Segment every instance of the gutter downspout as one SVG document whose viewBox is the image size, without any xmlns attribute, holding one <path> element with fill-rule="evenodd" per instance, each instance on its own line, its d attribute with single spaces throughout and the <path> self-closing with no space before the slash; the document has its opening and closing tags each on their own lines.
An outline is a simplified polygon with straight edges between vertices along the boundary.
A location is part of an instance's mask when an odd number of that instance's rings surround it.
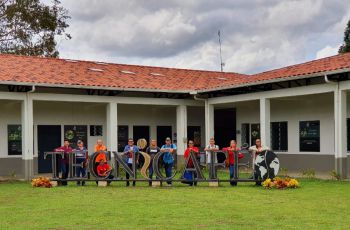
<svg viewBox="0 0 350 230">
<path fill-rule="evenodd" d="M 36 90 L 36 86 L 34 85 L 32 85 L 32 89 L 26 93 L 34 93 Z"/>
</svg>

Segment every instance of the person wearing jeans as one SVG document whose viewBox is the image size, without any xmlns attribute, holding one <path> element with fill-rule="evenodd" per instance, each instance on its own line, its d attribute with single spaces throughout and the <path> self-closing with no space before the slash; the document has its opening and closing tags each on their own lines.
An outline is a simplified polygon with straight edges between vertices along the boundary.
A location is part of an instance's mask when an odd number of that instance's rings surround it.
<svg viewBox="0 0 350 230">
<path fill-rule="evenodd" d="M 188 157 L 190 157 L 190 153 L 193 152 L 196 159 L 199 154 L 199 150 L 198 148 L 194 146 L 194 142 L 191 140 L 189 140 L 188 143 L 188 147 L 185 151 L 184 154 L 185 162 L 188 158 L 188 164 L 185 166 L 189 168 L 194 168 L 194 164 L 191 158 Z M 196 179 L 197 177 L 197 173 L 195 172 L 191 172 L 192 176 L 192 180 Z M 189 184 L 191 186 L 195 186 L 197 185 L 197 181 L 190 181 Z"/>
<path fill-rule="evenodd" d="M 88 158 L 88 152 L 84 145 L 83 141 L 79 140 L 77 143 L 77 148 L 74 150 L 76 158 L 76 164 L 80 164 L 80 166 L 77 166 L 76 169 L 76 177 L 79 178 L 84 178 L 86 175 L 86 169 L 85 169 Z M 85 181 L 84 181 L 81 183 L 83 187 L 85 185 Z M 80 181 L 77 181 L 77 185 L 80 185 Z"/>
<path fill-rule="evenodd" d="M 240 150 L 237 146 L 237 144 L 235 140 L 231 140 L 230 142 L 230 146 L 226 148 L 223 148 L 223 152 L 224 151 L 228 153 L 228 162 L 230 174 L 230 178 L 231 180 L 234 176 L 235 164 L 234 153 Z M 240 159 L 244 157 L 245 156 L 241 153 L 238 153 L 238 159 Z M 232 182 L 229 183 L 233 186 L 237 185 L 237 182 L 230 181 Z"/>
<path fill-rule="evenodd" d="M 128 145 L 125 146 L 123 153 L 127 158 L 127 162 L 126 162 L 128 166 L 132 171 L 133 169 L 133 156 L 135 153 L 135 162 L 136 166 L 138 164 L 138 160 L 139 154 L 138 155 L 139 149 L 135 144 L 134 146 L 134 142 L 132 138 L 129 138 L 128 141 Z M 126 171 L 126 178 L 127 180 L 130 178 L 129 172 L 128 174 Z M 126 186 L 129 186 L 130 184 L 130 182 L 128 181 L 126 182 Z M 136 181 L 133 181 L 133 186 L 137 185 L 136 184 Z"/>
<path fill-rule="evenodd" d="M 160 151 L 164 153 L 163 156 L 163 162 L 165 170 L 166 176 L 167 178 L 171 178 L 172 176 L 172 168 L 174 163 L 174 159 L 173 154 L 175 153 L 176 149 L 176 145 L 174 144 L 172 144 L 170 137 L 167 137 L 165 141 L 165 144 L 162 146 Z M 170 187 L 172 185 L 172 181 L 169 179 L 167 182 L 167 183 Z"/>
<path fill-rule="evenodd" d="M 150 146 L 146 149 L 146 153 L 150 155 L 151 159 L 149 167 L 149 179 L 153 180 L 152 179 L 153 175 L 153 160 L 155 156 L 159 151 L 160 153 L 160 149 L 157 145 L 157 141 L 153 139 L 154 140 L 151 140 Z M 149 186 L 153 185 L 152 184 L 152 181 L 150 181 L 149 182 Z"/>
<path fill-rule="evenodd" d="M 70 144 L 68 140 L 64 140 L 64 145 L 60 147 L 55 149 L 54 151 L 57 152 L 62 152 L 64 153 L 64 157 L 61 160 L 61 170 L 62 176 L 61 174 L 61 179 L 66 179 L 68 178 L 69 170 L 69 155 L 73 150 L 70 146 Z M 63 181 L 62 184 L 64 186 L 68 185 L 67 184 L 67 181 Z"/>
</svg>

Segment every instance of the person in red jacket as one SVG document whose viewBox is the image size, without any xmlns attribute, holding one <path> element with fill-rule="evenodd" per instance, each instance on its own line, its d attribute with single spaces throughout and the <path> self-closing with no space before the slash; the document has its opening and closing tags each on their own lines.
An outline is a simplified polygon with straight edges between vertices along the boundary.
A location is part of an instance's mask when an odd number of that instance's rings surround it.
<svg viewBox="0 0 350 230">
<path fill-rule="evenodd" d="M 99 177 L 104 177 L 108 179 L 112 179 L 115 177 L 110 173 L 112 170 L 112 169 L 107 162 L 106 162 L 102 159 L 101 159 L 98 166 L 97 165 L 97 170 L 96 170 Z M 112 181 L 108 181 L 107 184 L 109 185 L 111 182 Z"/>
<path fill-rule="evenodd" d="M 230 179 L 232 179 L 234 175 L 234 163 L 235 165 L 234 153 L 240 151 L 240 150 L 237 146 L 237 144 L 235 140 L 231 140 L 230 142 L 230 146 L 225 148 L 223 148 L 223 151 L 228 153 L 228 162 L 230 174 Z M 244 157 L 245 156 L 241 153 L 238 153 L 238 159 L 240 159 Z M 237 182 L 231 182 L 229 183 L 233 186 L 237 185 Z"/>
<path fill-rule="evenodd" d="M 187 168 L 193 168 L 194 166 L 192 159 L 191 157 L 190 159 L 189 157 L 192 150 L 194 153 L 195 158 L 197 159 L 199 154 L 199 150 L 198 148 L 194 146 L 194 142 L 191 140 L 189 140 L 188 144 L 188 148 L 186 149 L 184 153 L 184 157 L 185 161 L 189 158 L 189 160 L 188 161 Z M 191 179 L 193 179 L 197 176 L 195 172 L 191 172 L 192 174 Z M 194 184 L 196 187 L 197 183 L 198 182 L 189 182 L 189 185 L 192 186 Z M 188 171 L 187 173 L 189 173 Z M 189 177 L 188 179 L 190 179 Z"/>
<path fill-rule="evenodd" d="M 56 152 L 63 152 L 65 157 L 61 158 L 61 174 L 62 172 L 61 178 L 63 179 L 67 179 L 69 172 L 69 154 L 71 154 L 73 150 L 70 146 L 70 142 L 68 140 L 64 140 L 64 145 L 53 150 Z M 67 185 L 67 181 L 62 181 L 62 185 L 65 186 Z"/>
</svg>

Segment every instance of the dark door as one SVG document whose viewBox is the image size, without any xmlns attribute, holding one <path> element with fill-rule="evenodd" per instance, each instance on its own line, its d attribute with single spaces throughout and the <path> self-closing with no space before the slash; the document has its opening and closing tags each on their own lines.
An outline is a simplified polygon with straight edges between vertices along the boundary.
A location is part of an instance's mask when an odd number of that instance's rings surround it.
<svg viewBox="0 0 350 230">
<path fill-rule="evenodd" d="M 52 171 L 52 167 L 51 156 L 48 156 L 45 160 L 44 157 L 44 152 L 52 151 L 56 148 L 60 146 L 61 146 L 61 126 L 59 125 L 39 125 L 38 128 L 38 173 L 51 173 Z"/>
<path fill-rule="evenodd" d="M 230 139 L 231 140 L 236 140 L 236 111 L 233 107 L 228 109 L 215 109 L 214 112 L 214 124 L 215 140 L 217 145 L 221 148 L 229 146 Z"/>
<path fill-rule="evenodd" d="M 157 126 L 157 145 L 160 147 L 165 144 L 165 139 L 168 137 L 172 138 L 172 126 Z"/>
<path fill-rule="evenodd" d="M 199 126 L 188 126 L 187 129 L 187 136 L 188 140 L 192 140 L 194 142 L 194 146 L 199 147 L 201 147 L 201 127 Z"/>
<path fill-rule="evenodd" d="M 124 147 L 127 145 L 129 136 L 128 133 L 128 126 L 126 125 L 119 125 L 118 128 L 118 152 L 122 152 L 124 151 Z"/>
<path fill-rule="evenodd" d="M 150 131 L 149 126 L 133 126 L 133 137 L 135 144 L 136 144 L 138 140 L 142 138 L 146 139 L 148 145 L 149 143 L 150 135 Z"/>
</svg>

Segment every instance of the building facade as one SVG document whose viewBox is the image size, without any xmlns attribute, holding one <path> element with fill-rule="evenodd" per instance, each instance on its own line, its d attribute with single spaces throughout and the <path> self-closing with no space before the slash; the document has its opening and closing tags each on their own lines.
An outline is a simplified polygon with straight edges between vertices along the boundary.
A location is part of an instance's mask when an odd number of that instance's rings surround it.
<svg viewBox="0 0 350 230">
<path fill-rule="evenodd" d="M 210 137 L 215 137 L 220 147 L 228 146 L 231 139 L 236 139 L 239 145 L 246 143 L 253 145 L 256 138 L 261 138 L 264 145 L 268 146 L 279 155 L 281 166 L 293 172 L 314 168 L 316 172 L 327 173 L 334 170 L 344 178 L 350 175 L 349 139 L 348 135 L 350 112 L 348 101 L 350 85 L 350 54 L 344 54 L 253 75 L 126 65 L 57 59 L 0 55 L 0 103 L 2 110 L 0 114 L 0 175 L 7 176 L 15 174 L 29 180 L 34 174 L 51 172 L 51 161 L 44 158 L 44 153 L 62 144 L 64 139 L 69 139 L 73 142 L 81 138 L 91 150 L 98 139 L 103 139 L 109 150 L 120 151 L 126 143 L 128 137 L 154 139 L 161 145 L 166 137 L 171 137 L 178 146 L 178 161 L 181 162 L 187 141 L 193 138 L 197 145 L 203 148 L 209 141 Z"/>
</svg>

